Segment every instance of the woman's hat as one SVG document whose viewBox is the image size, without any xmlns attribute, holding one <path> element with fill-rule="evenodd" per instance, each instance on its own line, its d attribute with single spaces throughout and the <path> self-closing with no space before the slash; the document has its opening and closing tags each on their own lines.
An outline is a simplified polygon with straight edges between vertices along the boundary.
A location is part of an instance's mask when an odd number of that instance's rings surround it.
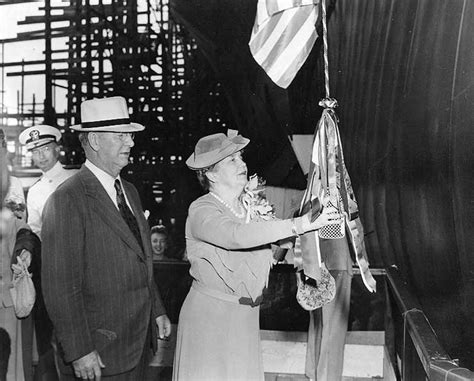
<svg viewBox="0 0 474 381">
<path fill-rule="evenodd" d="M 125 98 L 116 95 L 115 97 L 94 99 L 83 101 L 81 105 L 81 124 L 71 126 L 71 130 L 86 132 L 135 132 L 145 130 L 144 126 L 140 124 L 131 122 L 129 116 L 128 107 Z"/>
<path fill-rule="evenodd" d="M 25 145 L 27 150 L 32 150 L 39 147 L 43 146 L 52 142 L 58 143 L 61 138 L 61 132 L 57 128 L 47 125 L 36 125 L 23 130 L 19 136 L 19 142 L 24 145 Z"/>
<path fill-rule="evenodd" d="M 241 150 L 250 142 L 250 140 L 239 135 L 237 135 L 237 131 L 229 129 L 227 137 L 224 133 L 213 134 L 202 138 L 196 144 L 194 152 L 186 161 L 187 166 L 191 169 L 194 170 L 204 169 Z"/>
</svg>

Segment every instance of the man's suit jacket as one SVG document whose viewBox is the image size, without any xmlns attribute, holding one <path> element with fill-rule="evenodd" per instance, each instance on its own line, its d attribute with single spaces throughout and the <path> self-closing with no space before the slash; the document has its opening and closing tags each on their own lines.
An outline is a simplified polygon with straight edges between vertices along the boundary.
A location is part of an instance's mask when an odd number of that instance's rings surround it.
<svg viewBox="0 0 474 381">
<path fill-rule="evenodd" d="M 154 343 L 156 336 L 155 318 L 165 313 L 156 285 L 153 280 L 152 263 L 152 252 L 148 225 L 144 217 L 138 193 L 133 185 L 122 180 L 124 189 L 139 226 L 144 249 L 143 251 L 116 207 L 99 181 L 91 171 L 84 166 L 79 172 L 64 182 L 49 198 L 43 214 L 43 257 L 42 270 L 43 290 L 47 309 L 51 318 L 64 362 L 69 363 L 97 349 L 105 366 L 104 375 L 117 374 L 131 369 L 136 366 L 146 345 L 145 341 L 150 328 Z"/>
</svg>

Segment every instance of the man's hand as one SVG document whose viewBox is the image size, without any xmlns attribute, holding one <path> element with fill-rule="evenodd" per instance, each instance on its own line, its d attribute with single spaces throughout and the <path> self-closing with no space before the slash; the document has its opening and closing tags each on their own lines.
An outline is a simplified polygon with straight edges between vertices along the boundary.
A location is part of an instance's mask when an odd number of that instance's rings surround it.
<svg viewBox="0 0 474 381">
<path fill-rule="evenodd" d="M 97 351 L 94 351 L 72 362 L 74 371 L 76 378 L 101 380 L 101 368 L 105 367 Z"/>
<path fill-rule="evenodd" d="M 159 339 L 165 339 L 169 337 L 171 333 L 171 324 L 169 319 L 167 315 L 161 315 L 156 318 L 156 324 L 158 328 L 158 331 Z"/>
</svg>

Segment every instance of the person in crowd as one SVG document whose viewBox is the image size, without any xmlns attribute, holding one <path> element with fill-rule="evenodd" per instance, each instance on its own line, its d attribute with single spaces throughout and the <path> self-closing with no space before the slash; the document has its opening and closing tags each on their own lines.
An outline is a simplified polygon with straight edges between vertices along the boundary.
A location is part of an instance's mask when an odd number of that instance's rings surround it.
<svg viewBox="0 0 474 381">
<path fill-rule="evenodd" d="M 19 319 L 15 315 L 14 309 L 9 290 L 12 283 L 11 256 L 13 249 L 16 232 L 19 228 L 21 223 L 19 219 L 15 218 L 12 212 L 2 206 L 10 187 L 10 178 L 7 166 L 6 153 L 7 155 L 6 145 L 2 135 L 0 142 L 0 325 L 2 328 L 2 340 L 0 341 L 1 351 L 1 379 L 24 380 L 24 373 L 21 340 L 21 324 Z"/>
<path fill-rule="evenodd" d="M 62 380 L 77 379 L 141 380 L 151 357 L 151 349 L 156 347 L 158 337 L 163 339 L 170 335 L 171 327 L 153 278 L 150 233 L 136 188 L 120 176 L 120 170 L 128 164 L 131 149 L 134 145 L 134 133 L 143 130 L 144 126 L 130 121 L 126 100 L 122 97 L 85 100 L 81 105 L 81 124 L 70 127 L 79 132 L 79 139 L 85 152 L 86 161 L 79 172 L 59 186 L 49 199 L 45 207 L 42 233 L 44 253 L 42 272 L 45 301 L 53 323 L 58 344 L 58 361 Z"/>
<path fill-rule="evenodd" d="M 58 186 L 78 171 L 74 169 L 65 169 L 59 161 L 61 132 L 56 128 L 48 125 L 36 125 L 23 130 L 18 139 L 32 155 L 33 162 L 42 172 L 40 179 L 29 188 L 27 198 L 27 222 L 33 232 L 41 238 L 42 220 L 42 215 L 45 203 Z M 41 254 L 35 257 L 34 267 L 38 270 L 33 278 L 37 292 L 37 298 L 33 313 L 34 324 L 37 348 L 39 358 L 36 370 L 36 377 L 46 377 L 53 379 L 56 372 L 54 361 L 54 353 L 52 345 L 52 324 L 45 307 L 43 298 L 40 272 L 41 264 Z"/>
<path fill-rule="evenodd" d="M 0 208 L 0 326 L 7 332 L 9 343 L 9 350 L 2 348 L 1 362 L 3 367 L 7 369 L 5 378 L 9 381 L 21 381 L 32 378 L 33 372 L 32 357 L 27 348 L 31 348 L 31 344 L 23 335 L 25 326 L 29 326 L 31 334 L 31 318 L 21 319 L 16 316 L 12 298 L 10 293 L 13 277 L 12 264 L 16 264 L 18 256 L 29 266 L 32 260 L 32 253 L 37 253 L 40 245 L 38 237 L 32 232 L 23 218 L 16 216 L 16 209 L 9 209 L 15 203 L 6 197 L 11 197 L 9 177 L 5 158 L 6 152 L 4 139 L 0 143 L 0 199 L 2 208 Z"/>
<path fill-rule="evenodd" d="M 48 198 L 56 189 L 56 188 L 68 178 L 75 174 L 78 170 L 68 170 L 62 167 L 59 161 L 60 149 L 59 142 L 61 138 L 61 134 L 58 129 L 48 125 L 36 125 L 26 129 L 20 134 L 19 139 L 20 143 L 25 145 L 26 149 L 31 152 L 34 165 L 41 169 L 42 175 L 38 181 L 30 187 L 28 191 L 27 204 L 28 217 L 27 221 L 33 232 L 41 238 L 42 214 L 44 206 Z"/>
<path fill-rule="evenodd" d="M 319 248 L 322 260 L 326 265 L 336 284 L 336 292 L 334 298 L 330 303 L 310 312 L 310 318 L 305 370 L 306 376 L 312 380 L 324 381 L 341 380 L 343 373 L 345 340 L 348 328 L 353 271 L 352 267 L 356 257 L 361 258 L 358 262 L 364 261 L 368 267 L 367 255 L 364 242 L 364 232 L 360 217 L 348 222 L 345 238 L 327 239 L 319 238 Z M 368 291 L 375 292 L 375 281 L 367 267 L 367 271 L 360 271 Z"/>
<path fill-rule="evenodd" d="M 244 208 L 241 195 L 248 181 L 246 165 L 242 158 L 242 149 L 249 143 L 248 139 L 234 133 L 229 136 L 219 133 L 200 138 L 193 152 L 186 162 L 187 166 L 197 173 L 198 179 L 207 193 L 193 202 L 190 206 L 185 231 L 188 258 L 191 266 L 190 273 L 194 280 L 180 312 L 173 372 L 173 380 L 264 380 L 264 375 L 260 349 L 259 326 L 259 306 L 273 260 L 270 244 L 285 239 L 289 239 L 305 232 L 315 230 L 340 218 L 334 208 L 327 208 L 314 220 L 309 215 L 287 220 L 265 220 L 265 212 L 259 213 L 250 203 Z M 254 216 L 248 222 L 247 215 Z"/>
<path fill-rule="evenodd" d="M 340 199 L 341 209 L 343 209 L 343 199 L 347 199 L 347 207 L 343 226 L 345 234 L 335 234 L 334 230 L 324 231 L 316 237 L 318 241 L 311 250 L 314 257 L 320 257 L 335 281 L 335 296 L 330 302 L 310 312 L 310 318 L 305 370 L 306 375 L 310 380 L 327 381 L 338 381 L 343 379 L 344 349 L 348 326 L 351 298 L 351 287 L 353 272 L 353 265 L 358 265 L 363 283 L 369 292 L 376 292 L 376 282 L 370 271 L 368 258 L 364 242 L 364 229 L 359 215 L 357 202 L 348 173 L 343 162 L 336 166 L 335 185 L 336 196 Z"/>
<path fill-rule="evenodd" d="M 156 225 L 151 228 L 151 242 L 153 253 L 153 262 L 166 260 L 171 261 L 177 260 L 175 258 L 169 255 L 170 243 L 170 239 L 169 235 L 168 230 L 164 225 Z"/>
<path fill-rule="evenodd" d="M 11 162 L 8 158 L 8 154 L 7 152 L 2 159 L 9 172 L 9 185 L 8 190 L 4 199 L 8 204 L 8 208 L 13 211 L 16 217 L 22 219 L 26 220 L 26 205 L 23 187 L 20 180 L 16 177 L 12 176 L 10 172 L 11 170 Z M 6 143 L 5 135 L 3 129 L 0 129 L 0 144 L 6 153 Z"/>
<path fill-rule="evenodd" d="M 151 242 L 153 250 L 154 273 L 158 288 L 170 320 L 172 324 L 177 324 L 179 312 L 180 308 L 189 289 L 190 283 L 190 278 L 186 267 L 179 266 L 181 259 L 178 252 L 171 250 L 172 244 L 168 229 L 163 225 L 156 225 L 151 228 Z"/>
</svg>

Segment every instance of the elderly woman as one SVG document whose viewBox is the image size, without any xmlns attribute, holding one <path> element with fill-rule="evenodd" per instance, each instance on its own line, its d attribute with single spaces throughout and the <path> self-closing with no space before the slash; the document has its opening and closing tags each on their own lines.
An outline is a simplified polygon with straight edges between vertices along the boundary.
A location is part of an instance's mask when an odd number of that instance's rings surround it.
<svg viewBox="0 0 474 381">
<path fill-rule="evenodd" d="M 254 218 L 249 221 L 248 217 L 250 206 L 244 207 L 242 193 L 248 181 L 246 165 L 242 158 L 241 151 L 250 141 L 239 135 L 231 137 L 218 133 L 200 139 L 196 145 L 195 150 L 186 162 L 189 168 L 196 171 L 201 184 L 208 193 L 194 201 L 190 206 L 185 230 L 187 250 L 193 283 L 180 312 L 173 372 L 173 379 L 181 381 L 190 380 L 264 380 L 260 349 L 259 324 L 259 306 L 273 260 L 270 244 L 309 231 L 315 230 L 340 218 L 335 209 L 327 208 L 311 223 L 309 215 L 288 220 L 265 220 L 257 213 L 251 213 Z"/>
</svg>

